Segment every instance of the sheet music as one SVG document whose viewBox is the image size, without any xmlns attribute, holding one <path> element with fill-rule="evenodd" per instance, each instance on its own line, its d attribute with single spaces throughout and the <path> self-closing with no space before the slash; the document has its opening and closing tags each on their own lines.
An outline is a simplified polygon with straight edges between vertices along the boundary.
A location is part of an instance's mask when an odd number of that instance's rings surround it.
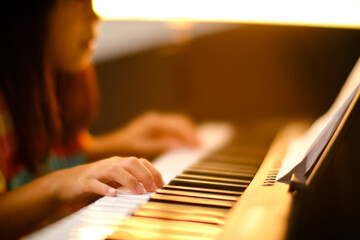
<svg viewBox="0 0 360 240">
<path fill-rule="evenodd" d="M 292 173 L 301 178 L 312 166 L 328 143 L 338 126 L 346 111 L 347 110 L 360 87 L 360 58 L 355 65 L 344 85 L 330 109 L 321 117 L 316 121 L 313 124 L 305 134 L 291 142 L 289 145 L 288 150 L 282 162 L 282 164 L 278 174 L 276 180 L 285 183 L 289 183 Z"/>
</svg>

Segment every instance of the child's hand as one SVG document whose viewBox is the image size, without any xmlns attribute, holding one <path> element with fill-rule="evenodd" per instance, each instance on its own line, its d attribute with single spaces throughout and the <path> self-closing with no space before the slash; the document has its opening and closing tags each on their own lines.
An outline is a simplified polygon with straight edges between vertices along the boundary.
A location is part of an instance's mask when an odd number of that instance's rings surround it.
<svg viewBox="0 0 360 240">
<path fill-rule="evenodd" d="M 164 185 L 161 175 L 150 162 L 144 159 L 140 159 L 133 157 L 122 158 L 120 157 L 113 157 L 108 159 L 102 160 L 92 163 L 58 171 L 51 174 L 55 189 L 53 189 L 61 202 L 77 202 L 92 194 L 104 195 L 105 196 L 116 196 L 116 189 L 113 187 L 117 187 L 121 185 L 129 189 L 136 194 L 141 194 L 146 191 L 144 190 L 152 192 Z"/>
</svg>

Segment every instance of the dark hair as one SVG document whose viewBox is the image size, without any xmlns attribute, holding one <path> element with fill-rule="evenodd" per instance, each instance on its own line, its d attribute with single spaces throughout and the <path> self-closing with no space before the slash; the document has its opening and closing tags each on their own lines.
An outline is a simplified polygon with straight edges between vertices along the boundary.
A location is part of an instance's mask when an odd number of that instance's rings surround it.
<svg viewBox="0 0 360 240">
<path fill-rule="evenodd" d="M 0 41 L 1 58 L 0 71 L 0 90 L 5 96 L 14 125 L 18 150 L 18 158 L 30 171 L 35 171 L 40 162 L 44 160 L 49 151 L 51 145 L 58 144 L 66 144 L 72 141 L 78 131 L 87 127 L 94 115 L 96 98 L 94 74 L 92 67 L 81 73 L 75 74 L 56 73 L 48 72 L 44 57 L 44 47 L 46 42 L 47 32 L 46 32 L 49 14 L 55 3 L 55 0 L 39 0 L 37 1 L 24 1 L 19 3 L 11 0 L 9 14 L 1 16 L 1 28 L 4 33 Z"/>
</svg>

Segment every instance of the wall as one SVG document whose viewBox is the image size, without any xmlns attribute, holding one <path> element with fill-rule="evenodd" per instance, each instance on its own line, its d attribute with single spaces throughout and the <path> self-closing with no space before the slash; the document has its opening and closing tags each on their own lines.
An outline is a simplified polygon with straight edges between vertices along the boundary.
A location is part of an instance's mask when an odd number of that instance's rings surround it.
<svg viewBox="0 0 360 240">
<path fill-rule="evenodd" d="M 99 116 L 91 130 L 95 133 L 104 132 L 123 124 L 142 112 L 151 109 L 166 111 L 183 111 L 197 121 L 208 120 L 226 120 L 237 121 L 270 117 L 300 117 L 304 116 L 317 117 L 327 110 L 360 54 L 360 30 L 354 30 L 262 25 L 239 25 L 238 27 L 219 33 L 202 37 L 180 45 L 169 45 L 96 64 L 101 97 Z"/>
</svg>

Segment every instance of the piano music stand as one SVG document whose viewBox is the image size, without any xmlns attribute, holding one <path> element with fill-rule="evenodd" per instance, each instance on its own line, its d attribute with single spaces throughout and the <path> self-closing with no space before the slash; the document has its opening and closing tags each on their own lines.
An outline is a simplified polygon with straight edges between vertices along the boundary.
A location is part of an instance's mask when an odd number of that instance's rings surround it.
<svg viewBox="0 0 360 240">
<path fill-rule="evenodd" d="M 303 185 L 293 182 L 290 184 L 294 194 L 294 198 L 290 220 L 290 227 L 287 238 L 290 239 L 354 239 L 360 235 L 359 230 L 360 217 L 359 213 L 360 195 L 360 89 L 353 100 L 346 112 L 338 127 Z"/>
</svg>

